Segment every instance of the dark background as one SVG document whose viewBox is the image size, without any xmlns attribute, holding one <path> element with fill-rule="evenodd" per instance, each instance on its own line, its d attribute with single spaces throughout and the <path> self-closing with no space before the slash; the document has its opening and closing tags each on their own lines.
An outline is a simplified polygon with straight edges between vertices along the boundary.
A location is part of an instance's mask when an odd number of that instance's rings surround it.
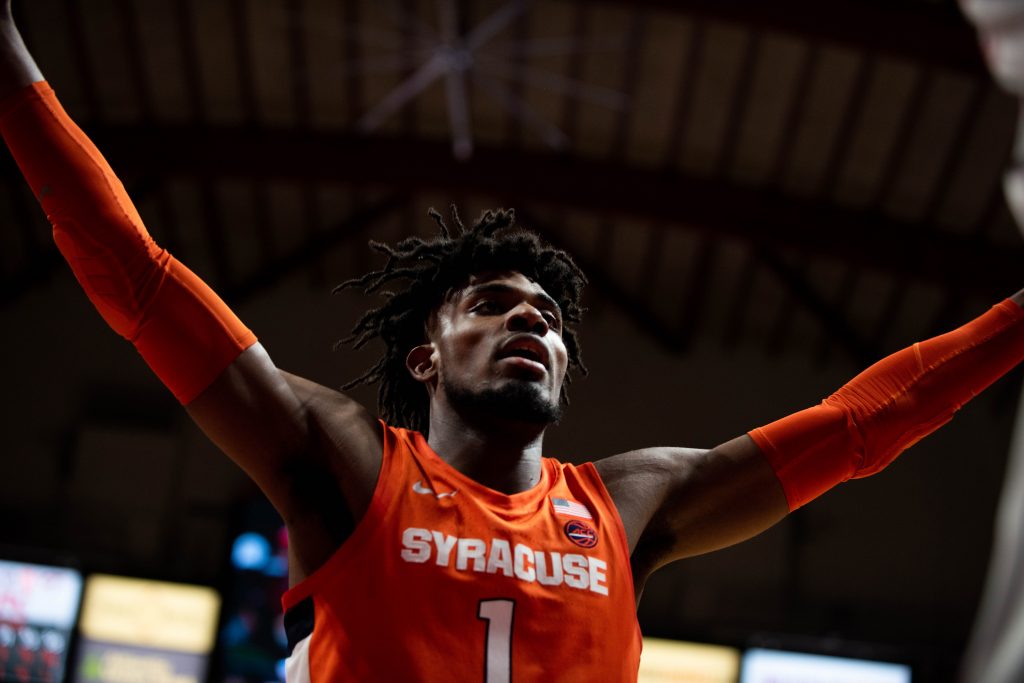
<svg viewBox="0 0 1024 683">
<path fill-rule="evenodd" d="M 434 231 L 425 209 L 457 202 L 467 222 L 489 206 L 515 206 L 522 223 L 572 251 L 591 278 L 581 339 L 591 376 L 572 385 L 572 407 L 547 441 L 548 454 L 579 462 L 650 444 L 708 447 L 819 400 L 880 356 L 967 320 L 1019 288 L 1023 247 L 998 186 L 1012 143 L 1016 105 L 989 81 L 970 29 L 950 2 L 677 2 L 250 0 L 15 0 L 15 10 L 28 43 L 70 113 L 108 154 L 155 237 L 223 294 L 283 368 L 336 387 L 373 362 L 373 352 L 330 351 L 369 303 L 352 294 L 330 296 L 331 285 L 377 264 L 364 243 Z M 103 326 L 52 246 L 45 221 L 7 159 L 0 194 L 0 315 L 4 389 L 0 467 L 0 543 L 13 555 L 71 558 L 84 569 L 224 586 L 229 544 L 242 507 L 259 492 L 200 435 L 130 347 Z M 979 598 L 1020 384 L 1020 371 L 1001 381 L 879 477 L 844 485 L 749 543 L 667 568 L 649 582 L 639 613 L 646 634 L 734 644 L 771 644 L 912 661 L 924 680 L 947 680 L 955 669 Z M 458 52 L 490 20 L 496 31 L 478 46 Z M 424 88 L 413 97 L 407 81 L 423 76 Z"/>
</svg>

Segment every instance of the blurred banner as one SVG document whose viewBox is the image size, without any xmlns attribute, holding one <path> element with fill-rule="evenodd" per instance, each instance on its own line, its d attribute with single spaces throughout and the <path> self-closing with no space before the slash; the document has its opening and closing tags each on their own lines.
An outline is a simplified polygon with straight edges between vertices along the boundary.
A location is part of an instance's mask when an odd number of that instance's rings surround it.
<svg viewBox="0 0 1024 683">
<path fill-rule="evenodd" d="M 82 576 L 74 569 L 0 560 L 0 680 L 19 682 L 54 682 L 63 680 L 69 643 L 79 606 L 82 587 Z"/>
<path fill-rule="evenodd" d="M 77 683 L 199 683 L 205 679 L 209 656 L 214 644 L 220 596 L 210 588 L 103 575 L 91 575 L 86 584 L 73 680 Z"/>
<path fill-rule="evenodd" d="M 740 662 L 740 655 L 737 649 L 728 647 L 651 638 L 644 638 L 639 671 L 638 683 L 736 683 Z"/>
<path fill-rule="evenodd" d="M 763 649 L 752 649 L 746 651 L 743 657 L 740 683 L 911 683 L 911 668 L 905 665 L 865 660 Z"/>
</svg>

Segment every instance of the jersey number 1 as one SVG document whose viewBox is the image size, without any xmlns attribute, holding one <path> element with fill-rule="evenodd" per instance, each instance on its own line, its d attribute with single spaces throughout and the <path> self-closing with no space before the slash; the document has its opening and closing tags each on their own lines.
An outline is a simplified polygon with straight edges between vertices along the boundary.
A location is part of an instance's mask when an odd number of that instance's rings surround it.
<svg viewBox="0 0 1024 683">
<path fill-rule="evenodd" d="M 485 641 L 484 676 L 484 683 L 511 683 L 512 653 L 512 636 L 515 602 L 509 599 L 490 599 L 479 601 L 477 618 L 487 621 L 487 629 Z"/>
</svg>

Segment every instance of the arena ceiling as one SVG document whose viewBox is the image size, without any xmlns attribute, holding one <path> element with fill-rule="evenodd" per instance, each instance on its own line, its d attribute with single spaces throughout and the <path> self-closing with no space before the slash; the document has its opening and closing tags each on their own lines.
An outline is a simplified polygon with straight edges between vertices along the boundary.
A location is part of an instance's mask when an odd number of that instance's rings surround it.
<svg viewBox="0 0 1024 683">
<path fill-rule="evenodd" d="M 298 272 L 328 284 L 361 268 L 366 238 L 389 239 L 432 228 L 424 210 L 457 201 L 467 219 L 489 205 L 515 206 L 522 222 L 575 253 L 599 295 L 622 306 L 638 325 L 681 353 L 702 341 L 725 346 L 754 345 L 770 353 L 811 353 L 821 362 L 866 363 L 893 347 L 936 332 L 1017 289 L 1024 248 L 1001 197 L 1000 179 L 1013 139 L 1016 105 L 989 81 L 971 30 L 951 2 L 645 0 L 641 2 L 454 0 L 15 0 L 15 9 L 27 41 L 67 108 L 112 160 L 155 236 L 236 303 Z M 0 297 L 10 302 L 46 281 L 62 266 L 31 196 L 8 161 L 0 211 L 17 229 L 0 231 Z"/>
</svg>

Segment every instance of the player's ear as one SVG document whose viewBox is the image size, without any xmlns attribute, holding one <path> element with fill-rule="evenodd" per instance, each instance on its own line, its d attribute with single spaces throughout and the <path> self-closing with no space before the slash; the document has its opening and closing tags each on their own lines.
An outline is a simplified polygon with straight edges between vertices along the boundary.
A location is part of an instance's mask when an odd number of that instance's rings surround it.
<svg viewBox="0 0 1024 683">
<path fill-rule="evenodd" d="M 421 382 L 429 382 L 437 375 L 436 351 L 433 343 L 427 343 L 415 347 L 409 352 L 406 358 L 406 366 L 413 378 Z"/>
</svg>

